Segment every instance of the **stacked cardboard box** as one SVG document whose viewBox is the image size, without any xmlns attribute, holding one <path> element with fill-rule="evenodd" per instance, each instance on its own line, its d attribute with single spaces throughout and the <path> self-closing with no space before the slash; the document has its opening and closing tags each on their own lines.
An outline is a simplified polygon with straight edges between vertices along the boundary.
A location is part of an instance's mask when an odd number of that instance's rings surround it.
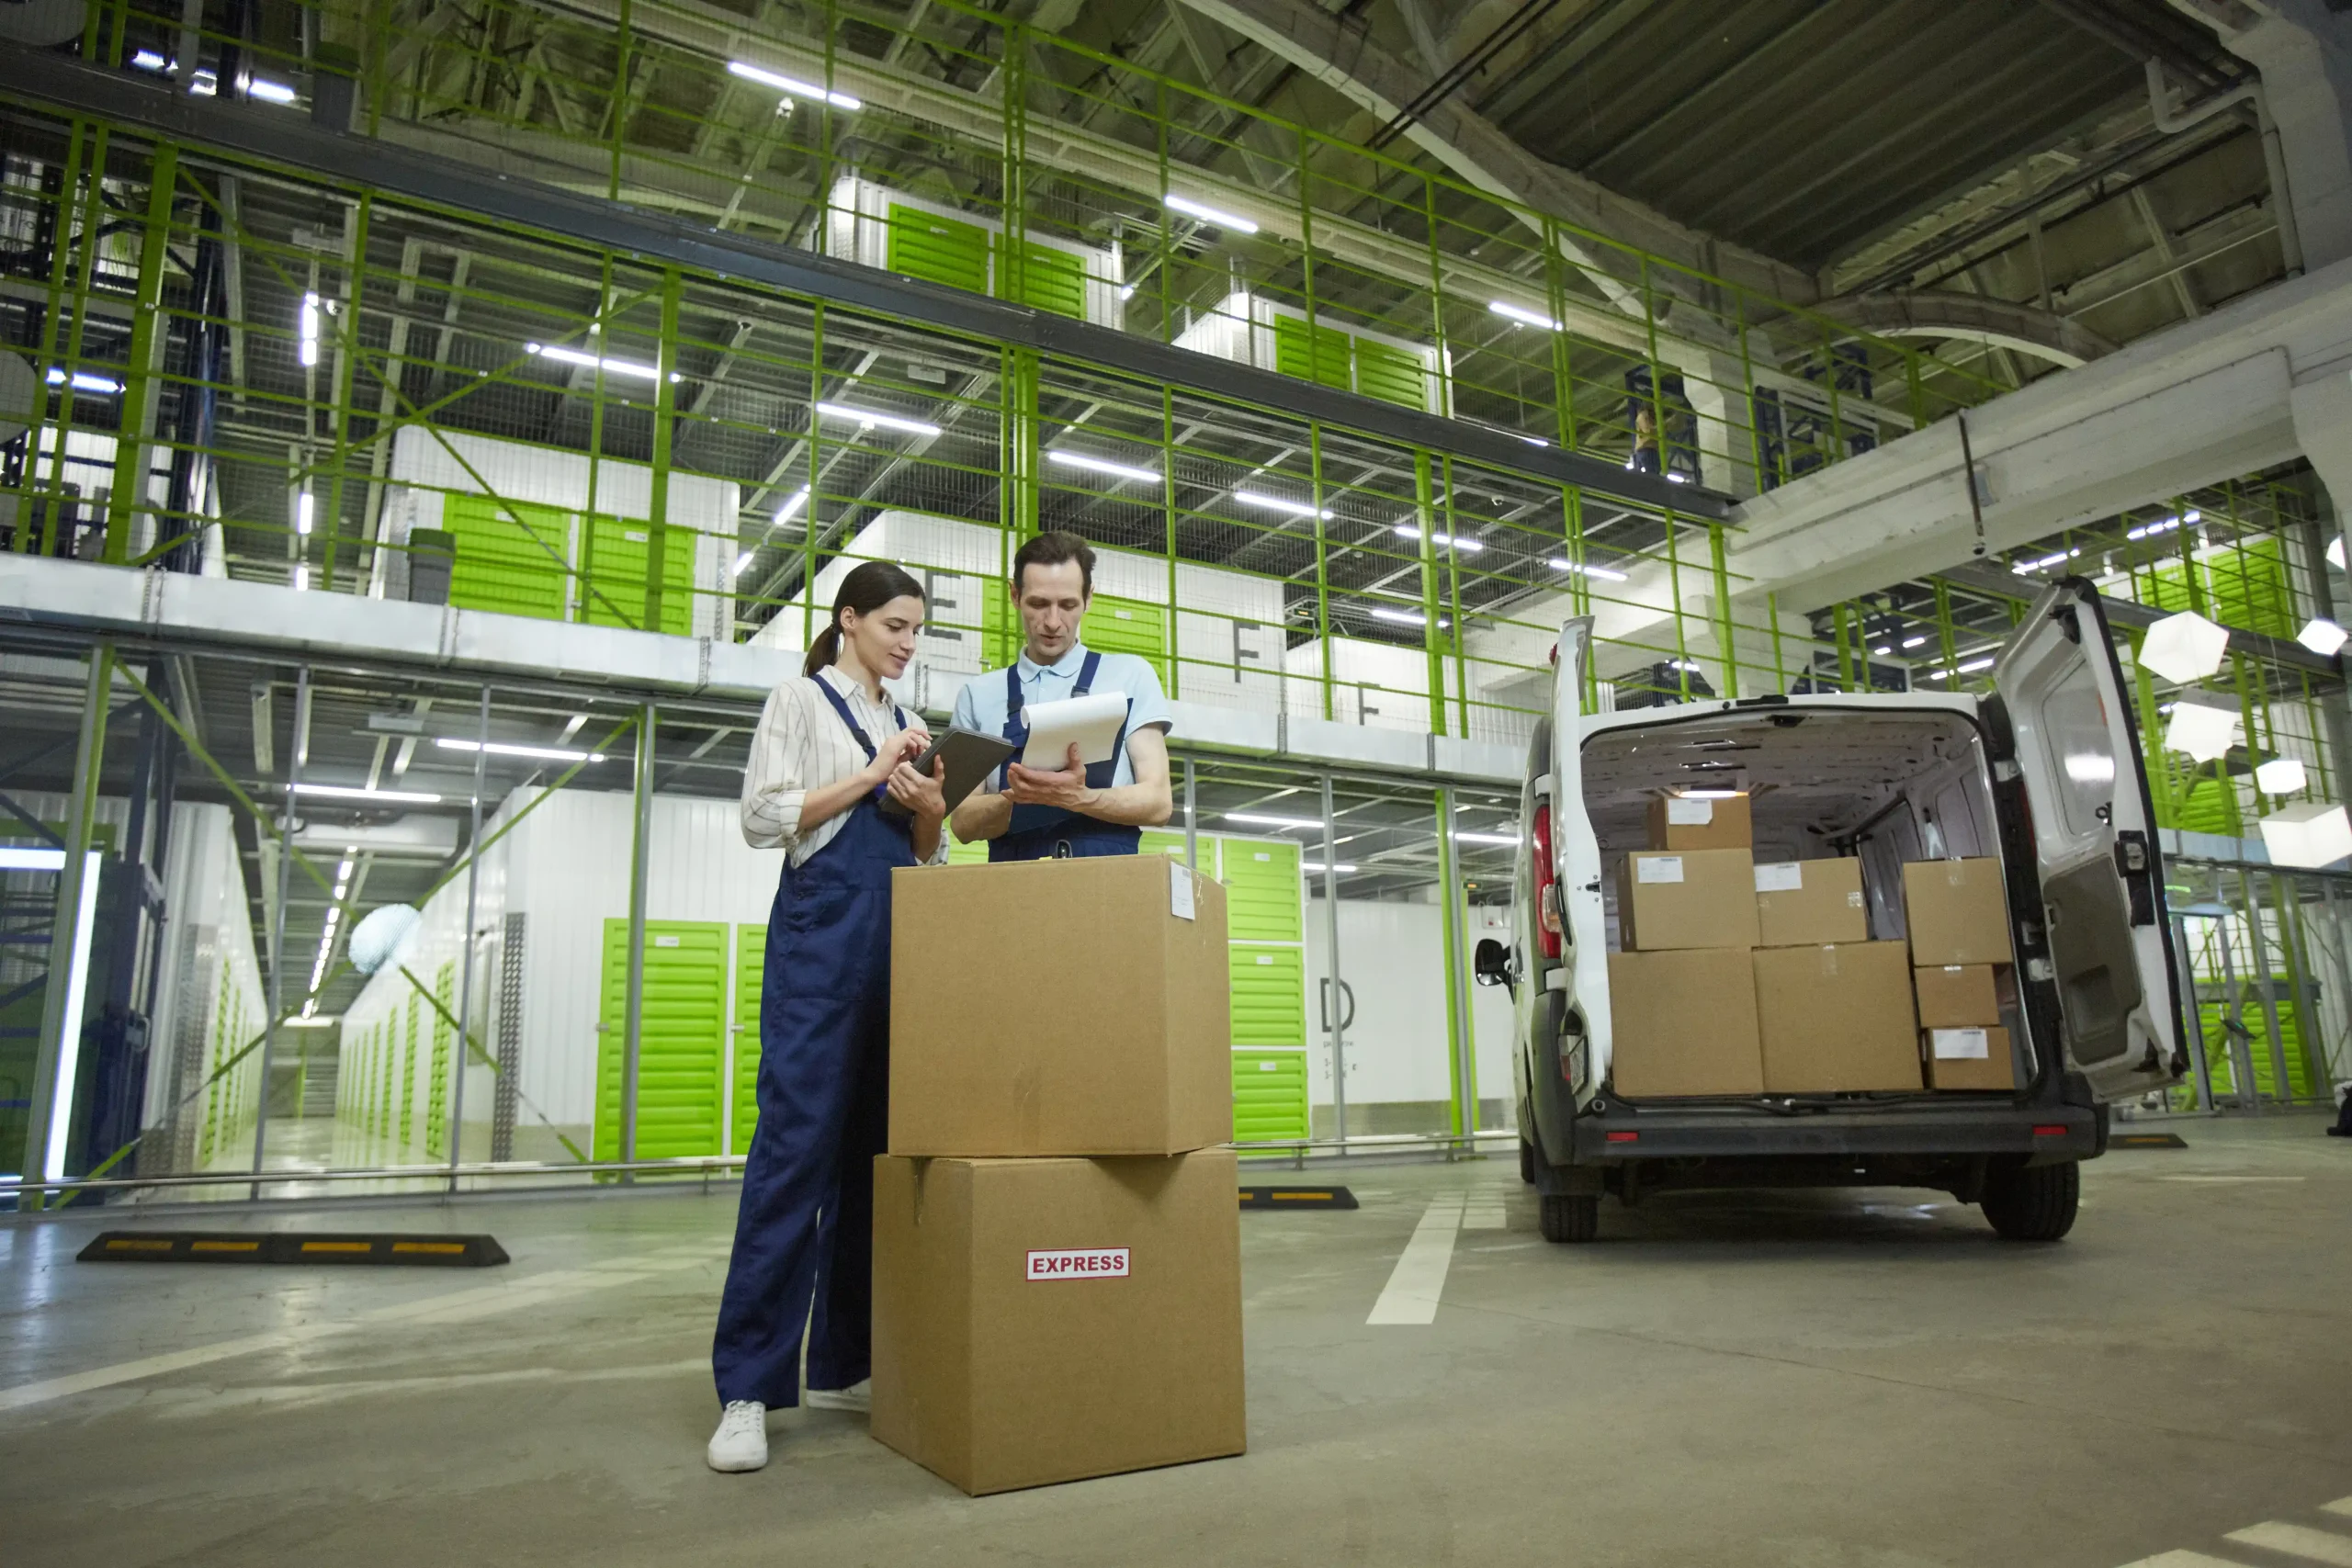
<svg viewBox="0 0 2352 1568">
<path fill-rule="evenodd" d="M 2014 993 L 2010 929 L 2000 862 L 1996 858 L 1973 858 L 1917 863 L 1905 865 L 1905 899 L 1915 967 L 1914 981 L 1928 1088 L 1939 1090 L 2015 1090 L 2019 1079 L 2009 1033 L 2004 1026 L 2004 997 Z"/>
<path fill-rule="evenodd" d="M 894 874 L 889 1151 L 876 1164 L 873 1435 L 974 1495 L 1241 1452 L 1245 1449 L 1236 1161 L 1232 1150 L 1227 939 L 1223 888 L 1158 855 L 905 870 Z"/>
</svg>

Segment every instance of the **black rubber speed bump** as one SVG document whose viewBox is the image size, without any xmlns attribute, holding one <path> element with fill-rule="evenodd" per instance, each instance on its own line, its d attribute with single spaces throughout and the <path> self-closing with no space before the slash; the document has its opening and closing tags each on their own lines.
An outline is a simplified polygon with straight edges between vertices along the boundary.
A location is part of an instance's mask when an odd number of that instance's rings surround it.
<svg viewBox="0 0 2352 1568">
<path fill-rule="evenodd" d="M 1242 1209 L 1328 1210 L 1355 1210 L 1360 1206 L 1350 1190 L 1343 1186 L 1254 1186 L 1239 1188 L 1239 1205 Z"/>
<path fill-rule="evenodd" d="M 2176 1134 L 2166 1133 L 2110 1134 L 2109 1144 L 2109 1148 L 2185 1148 L 2189 1146 L 2185 1140 Z"/>
<path fill-rule="evenodd" d="M 80 1261 L 401 1266 L 475 1268 L 506 1264 L 511 1258 L 491 1235 L 410 1235 L 350 1233 L 228 1233 L 163 1231 L 107 1231 L 96 1236 L 76 1256 Z"/>
</svg>

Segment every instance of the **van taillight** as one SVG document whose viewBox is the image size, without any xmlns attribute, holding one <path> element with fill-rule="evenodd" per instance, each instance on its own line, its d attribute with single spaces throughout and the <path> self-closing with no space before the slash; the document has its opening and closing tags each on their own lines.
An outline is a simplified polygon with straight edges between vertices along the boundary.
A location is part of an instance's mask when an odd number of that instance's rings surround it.
<svg viewBox="0 0 2352 1568">
<path fill-rule="evenodd" d="M 1542 955 L 1547 959 L 1559 960 L 1564 950 L 1560 904 L 1555 892 L 1555 863 L 1553 847 L 1552 810 L 1548 803 L 1537 806 L 1533 820 L 1534 854 L 1536 863 L 1534 881 L 1539 945 Z"/>
</svg>

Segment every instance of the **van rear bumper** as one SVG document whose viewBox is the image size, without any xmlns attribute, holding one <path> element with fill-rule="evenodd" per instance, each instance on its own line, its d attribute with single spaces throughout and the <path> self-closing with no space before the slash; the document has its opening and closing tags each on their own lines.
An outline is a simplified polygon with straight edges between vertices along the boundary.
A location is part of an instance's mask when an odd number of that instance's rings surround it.
<svg viewBox="0 0 2352 1568">
<path fill-rule="evenodd" d="M 1679 1110 L 1634 1110 L 1614 1103 L 1605 1113 L 1579 1115 L 1571 1121 L 1572 1146 L 1565 1164 L 1586 1166 L 1679 1159 L 1894 1156 L 2030 1156 L 2047 1161 L 2091 1158 L 2102 1151 L 2101 1119 L 2095 1108 L 2072 1105 L 1964 1105 L 1936 1102 L 1867 1110 L 1803 1110 L 1781 1112 L 1732 1107 Z"/>
</svg>

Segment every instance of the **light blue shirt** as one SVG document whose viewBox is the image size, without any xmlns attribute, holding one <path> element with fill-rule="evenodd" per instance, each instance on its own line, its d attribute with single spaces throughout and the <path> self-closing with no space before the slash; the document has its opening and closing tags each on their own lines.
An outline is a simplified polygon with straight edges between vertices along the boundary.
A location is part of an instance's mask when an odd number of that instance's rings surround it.
<svg viewBox="0 0 2352 1568">
<path fill-rule="evenodd" d="M 1121 693 L 1131 699 L 1126 735 L 1154 725 L 1165 731 L 1172 729 L 1173 715 L 1151 664 L 1136 655 L 1103 653 L 1091 691 L 1094 694 Z M 953 725 L 991 735 L 1002 735 L 1007 718 L 1006 672 L 1000 668 L 971 679 L 959 694 L 953 710 Z M 1016 661 L 1024 708 L 1070 697 L 1089 650 L 1080 642 L 1052 666 L 1038 666 L 1023 655 Z M 1124 745 L 1119 751 L 1113 778 L 1113 787 L 1135 783 L 1131 761 Z"/>
</svg>

